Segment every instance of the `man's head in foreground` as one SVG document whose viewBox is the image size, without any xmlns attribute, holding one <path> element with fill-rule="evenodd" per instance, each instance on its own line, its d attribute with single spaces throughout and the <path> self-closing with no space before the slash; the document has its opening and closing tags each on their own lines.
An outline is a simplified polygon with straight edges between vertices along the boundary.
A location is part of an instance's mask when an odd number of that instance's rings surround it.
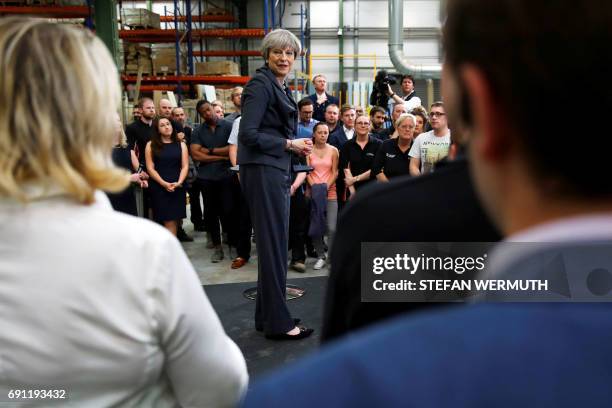
<svg viewBox="0 0 612 408">
<path fill-rule="evenodd" d="M 443 91 L 451 122 L 459 124 L 470 133 L 469 148 L 473 177 L 484 205 L 505 234 L 511 234 L 540 223 L 579 214 L 612 210 L 612 185 L 606 177 L 609 171 L 608 158 L 612 143 L 607 135 L 586 134 L 584 139 L 574 137 L 563 117 L 572 103 L 593 103 L 593 115 L 612 110 L 612 77 L 608 74 L 612 58 L 609 47 L 612 42 L 612 2 L 604 0 L 590 0 L 579 2 L 564 0 L 533 1 L 527 0 L 448 0 L 448 19 L 444 28 L 445 65 L 443 71 Z M 568 159 L 566 148 L 579 149 L 579 161 Z M 565 83 L 568 78 L 578 78 L 579 86 L 572 87 L 571 96 Z"/>
</svg>

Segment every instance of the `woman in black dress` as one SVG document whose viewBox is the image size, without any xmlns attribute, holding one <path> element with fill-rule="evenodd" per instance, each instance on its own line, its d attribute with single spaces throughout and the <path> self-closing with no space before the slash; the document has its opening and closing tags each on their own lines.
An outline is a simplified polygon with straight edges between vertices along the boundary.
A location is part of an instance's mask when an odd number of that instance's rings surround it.
<svg viewBox="0 0 612 408">
<path fill-rule="evenodd" d="M 154 221 L 161 223 L 176 236 L 178 224 L 186 215 L 186 195 L 183 185 L 188 173 L 188 154 L 186 144 L 180 141 L 168 118 L 158 118 L 152 123 L 155 130 L 151 141 L 147 143 L 145 153 L 147 170 L 151 178 L 150 189 Z"/>
<path fill-rule="evenodd" d="M 113 151 L 112 152 L 112 159 L 115 165 L 126 170 L 131 173 L 130 179 L 131 183 L 139 184 L 142 189 L 148 187 L 147 181 L 148 176 L 146 172 L 137 172 L 139 168 L 139 163 L 134 151 L 128 146 L 125 133 L 118 113 L 116 116 L 117 125 Z M 120 193 L 106 193 L 114 210 L 132 215 L 137 216 L 136 196 L 132 184 Z"/>
</svg>

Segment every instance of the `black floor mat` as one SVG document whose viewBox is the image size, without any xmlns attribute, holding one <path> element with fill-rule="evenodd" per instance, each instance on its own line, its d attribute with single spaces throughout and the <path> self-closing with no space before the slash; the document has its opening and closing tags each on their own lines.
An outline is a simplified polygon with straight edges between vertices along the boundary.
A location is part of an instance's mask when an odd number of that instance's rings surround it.
<svg viewBox="0 0 612 408">
<path fill-rule="evenodd" d="M 246 299 L 242 294 L 245 290 L 256 286 L 255 282 L 212 285 L 204 286 L 205 290 L 219 317 L 227 333 L 236 343 L 242 351 L 246 359 L 250 376 L 252 380 L 264 373 L 300 358 L 309 353 L 317 350 L 319 346 L 322 320 L 322 311 L 327 277 L 311 277 L 313 278 L 291 279 L 287 282 L 307 290 L 303 297 L 288 301 L 288 305 L 293 317 L 301 318 L 304 325 L 315 329 L 315 333 L 307 339 L 296 341 L 275 341 L 266 339 L 262 333 L 255 331 L 254 324 L 254 317 L 255 301 Z"/>
</svg>

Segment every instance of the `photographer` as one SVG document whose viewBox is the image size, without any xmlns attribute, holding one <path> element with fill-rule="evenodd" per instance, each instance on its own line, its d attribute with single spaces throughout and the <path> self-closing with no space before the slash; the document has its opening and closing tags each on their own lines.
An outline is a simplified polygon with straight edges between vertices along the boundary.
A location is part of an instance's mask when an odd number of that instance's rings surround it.
<svg viewBox="0 0 612 408">
<path fill-rule="evenodd" d="M 387 93 L 390 98 L 389 101 L 389 111 L 392 111 L 393 105 L 399 103 L 403 103 L 408 111 L 410 111 L 415 108 L 422 105 L 420 98 L 416 96 L 414 85 L 414 79 L 412 75 L 402 75 L 401 87 L 403 94 L 401 97 L 393 92 L 390 85 L 387 86 Z M 381 106 L 387 106 L 386 104 Z"/>
</svg>

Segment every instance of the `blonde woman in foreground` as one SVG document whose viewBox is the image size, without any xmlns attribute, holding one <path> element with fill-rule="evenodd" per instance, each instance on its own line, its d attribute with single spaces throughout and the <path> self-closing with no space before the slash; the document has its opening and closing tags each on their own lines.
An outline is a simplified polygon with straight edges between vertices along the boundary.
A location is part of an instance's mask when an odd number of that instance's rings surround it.
<svg viewBox="0 0 612 408">
<path fill-rule="evenodd" d="M 0 20 L 0 96 L 5 103 L 0 106 L 0 348 L 0 395 L 5 399 L 11 390 L 51 390 L 53 395 L 76 407 L 136 406 L 149 407 L 219 407 L 236 405 L 246 387 L 248 379 L 244 358 L 235 344 L 227 337 L 201 286 L 196 274 L 177 240 L 167 230 L 151 222 L 114 211 L 102 191 L 119 192 L 128 185 L 129 174 L 113 166 L 111 156 L 120 91 L 117 71 L 105 45 L 87 30 L 35 19 L 5 18 Z M 49 406 L 47 399 L 29 399 L 27 404 Z"/>
</svg>

